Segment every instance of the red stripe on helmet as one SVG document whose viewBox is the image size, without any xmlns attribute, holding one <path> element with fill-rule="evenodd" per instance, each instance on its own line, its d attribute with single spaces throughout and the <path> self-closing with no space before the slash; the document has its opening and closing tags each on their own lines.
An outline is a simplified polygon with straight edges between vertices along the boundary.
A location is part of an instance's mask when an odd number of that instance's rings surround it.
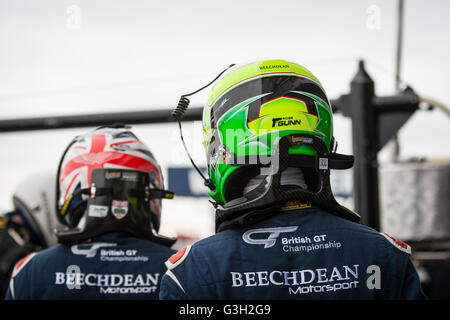
<svg viewBox="0 0 450 320">
<path fill-rule="evenodd" d="M 76 173 L 69 184 L 69 186 L 67 187 L 63 200 L 64 198 L 64 202 L 67 199 L 68 193 L 73 183 L 78 176 L 79 175 L 79 171 L 78 173 Z"/>
<path fill-rule="evenodd" d="M 90 153 L 99 153 L 104 151 L 104 148 L 106 144 L 106 136 L 104 135 L 95 135 L 93 136 L 92 137 L 92 142 L 91 146 Z"/>
<path fill-rule="evenodd" d="M 115 145 L 119 145 L 133 143 L 143 143 L 138 140 L 132 140 L 130 141 L 117 142 L 110 144 L 111 147 Z"/>
</svg>

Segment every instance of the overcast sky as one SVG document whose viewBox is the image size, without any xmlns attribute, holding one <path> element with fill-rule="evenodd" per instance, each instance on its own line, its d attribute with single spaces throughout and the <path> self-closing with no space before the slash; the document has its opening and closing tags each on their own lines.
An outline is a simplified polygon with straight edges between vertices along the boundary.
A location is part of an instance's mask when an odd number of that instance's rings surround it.
<svg viewBox="0 0 450 320">
<path fill-rule="evenodd" d="M 358 59 L 364 59 L 369 73 L 374 81 L 377 96 L 395 94 L 396 1 L 327 0 L 315 1 L 288 0 L 268 1 L 216 1 L 208 0 L 196 1 L 0 0 L 0 119 L 72 114 L 174 108 L 181 94 L 193 91 L 210 81 L 217 73 L 230 64 L 269 58 L 283 58 L 306 66 L 320 79 L 331 99 L 348 92 L 350 82 L 356 71 Z M 450 106 L 450 92 L 448 88 L 450 73 L 450 1 L 434 1 L 406 0 L 402 71 L 403 82 L 410 85 L 420 95 L 436 99 Z M 54 170 L 64 148 L 73 136 L 88 129 L 0 133 L 0 170 L 3 180 L 0 190 L 0 208 L 8 208 L 13 185 L 34 171 L 42 169 Z M 418 111 L 399 132 L 402 159 L 414 156 L 438 158 L 450 157 L 450 122 L 443 112 L 435 110 L 430 112 Z M 171 125 L 135 126 L 135 132 L 149 145 L 164 168 L 173 165 L 189 164 L 187 158 L 178 152 L 182 150 L 175 126 Z M 335 134 L 342 152 L 351 152 L 350 120 L 338 115 L 335 121 Z M 185 127 L 187 140 L 197 161 L 203 162 L 200 123 L 187 123 Z M 207 95 L 206 91 L 192 98 L 192 104 L 203 104 Z"/>
</svg>

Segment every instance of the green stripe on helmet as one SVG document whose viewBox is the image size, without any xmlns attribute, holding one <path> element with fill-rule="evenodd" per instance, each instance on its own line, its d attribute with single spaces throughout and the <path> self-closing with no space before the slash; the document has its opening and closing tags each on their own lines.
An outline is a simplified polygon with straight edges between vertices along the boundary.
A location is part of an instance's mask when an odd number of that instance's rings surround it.
<svg viewBox="0 0 450 320">
<path fill-rule="evenodd" d="M 269 60 L 249 64 L 233 69 L 221 77 L 211 91 L 203 116 L 204 143 L 210 177 L 216 188 L 209 195 L 217 202 L 226 203 L 224 187 L 229 176 L 241 167 L 239 163 L 226 161 L 232 159 L 257 159 L 264 156 L 270 156 L 276 149 L 281 138 L 294 134 L 308 134 L 321 138 L 329 151 L 333 132 L 332 114 L 328 99 L 318 79 L 307 69 L 294 63 L 281 60 Z M 315 155 L 315 151 L 310 147 L 302 145 L 297 145 L 289 148 L 289 154 Z"/>
</svg>

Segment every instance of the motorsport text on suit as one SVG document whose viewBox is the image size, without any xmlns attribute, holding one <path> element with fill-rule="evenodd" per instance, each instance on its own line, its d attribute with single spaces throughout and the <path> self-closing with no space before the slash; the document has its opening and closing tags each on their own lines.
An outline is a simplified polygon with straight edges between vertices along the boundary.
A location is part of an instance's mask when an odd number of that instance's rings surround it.
<svg viewBox="0 0 450 320">
<path fill-rule="evenodd" d="M 133 237 L 125 233 L 115 232 L 101 235 L 93 238 L 92 242 L 70 245 L 59 245 L 27 256 L 16 264 L 6 299 L 28 300 L 45 299 L 122 299 L 158 299 L 160 281 L 165 269 L 164 263 L 175 251 L 162 245 L 143 239 Z"/>
<path fill-rule="evenodd" d="M 410 246 L 362 225 L 337 217 L 317 208 L 305 208 L 280 212 L 268 219 L 245 228 L 222 231 L 216 235 L 199 241 L 192 246 L 185 248 L 167 261 L 168 270 L 164 277 L 160 294 L 161 299 L 303 299 L 422 299 L 423 295 L 421 291 L 419 278 L 409 258 Z"/>
</svg>

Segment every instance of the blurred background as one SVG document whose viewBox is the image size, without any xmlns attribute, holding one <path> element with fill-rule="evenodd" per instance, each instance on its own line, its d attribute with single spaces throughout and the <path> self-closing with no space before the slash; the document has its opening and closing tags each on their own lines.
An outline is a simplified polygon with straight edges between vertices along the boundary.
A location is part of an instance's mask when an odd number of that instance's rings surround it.
<svg viewBox="0 0 450 320">
<path fill-rule="evenodd" d="M 433 298 L 449 298 L 449 278 L 450 226 L 449 207 L 450 119 L 448 115 L 450 72 L 450 2 L 443 0 L 407 0 L 399 16 L 399 1 L 326 0 L 312 1 L 288 0 L 200 1 L 0 0 L 0 124 L 8 120 L 47 117 L 166 109 L 170 111 L 176 106 L 180 95 L 193 91 L 207 83 L 231 63 L 243 63 L 264 59 L 286 59 L 305 66 L 320 79 L 331 100 L 350 92 L 350 84 L 358 70 L 358 61 L 363 59 L 366 72 L 374 82 L 376 96 L 392 96 L 409 85 L 418 96 L 435 100 L 436 104 L 422 104 L 396 132 L 396 139 L 392 139 L 376 154 L 379 183 L 380 230 L 413 245 L 413 257 L 427 293 Z M 167 185 L 179 194 L 174 200 L 164 200 L 161 233 L 179 237 L 180 243 L 191 243 L 214 233 L 214 209 L 208 201 L 202 181 L 191 167 L 180 140 L 177 125 L 173 123 L 133 125 L 133 132 L 149 146 L 163 169 Z M 83 133 L 93 128 L 82 128 L 0 132 L 0 211 L 12 210 L 12 195 L 25 185 L 33 186 L 32 174 L 43 171 L 55 172 L 62 152 L 75 135 Z M 352 170 L 332 173 L 332 186 L 338 201 L 354 210 Z M 340 153 L 353 154 L 352 119 L 338 111 L 334 119 L 334 135 L 338 141 Z M 183 127 L 186 143 L 198 166 L 205 165 L 200 121 L 189 121 Z M 209 95 L 206 89 L 191 98 L 191 105 L 201 106 Z M 399 21 L 402 27 L 399 39 Z"/>
</svg>

